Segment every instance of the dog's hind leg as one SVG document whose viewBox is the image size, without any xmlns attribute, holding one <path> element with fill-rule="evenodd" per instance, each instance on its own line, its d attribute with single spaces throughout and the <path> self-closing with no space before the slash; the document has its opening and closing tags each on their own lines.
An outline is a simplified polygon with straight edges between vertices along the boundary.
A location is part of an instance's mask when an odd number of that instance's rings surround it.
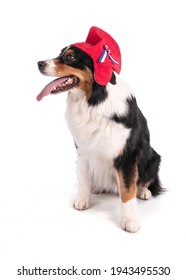
<svg viewBox="0 0 186 280">
<path fill-rule="evenodd" d="M 137 192 L 137 196 L 139 199 L 146 200 L 150 199 L 152 195 L 150 190 L 148 189 L 148 185 L 149 186 L 151 182 L 147 183 L 143 183 L 145 184 L 140 183 L 138 186 Z"/>
<path fill-rule="evenodd" d="M 145 161 L 144 159 L 138 158 L 138 169 L 139 173 L 138 186 L 137 197 L 141 199 L 146 200 L 150 198 L 151 196 L 155 196 L 159 194 L 164 190 L 162 189 L 158 174 L 161 157 L 157 154 L 155 150 L 153 150 L 150 146 L 149 151 L 150 156 L 149 154 L 148 160 Z"/>
</svg>

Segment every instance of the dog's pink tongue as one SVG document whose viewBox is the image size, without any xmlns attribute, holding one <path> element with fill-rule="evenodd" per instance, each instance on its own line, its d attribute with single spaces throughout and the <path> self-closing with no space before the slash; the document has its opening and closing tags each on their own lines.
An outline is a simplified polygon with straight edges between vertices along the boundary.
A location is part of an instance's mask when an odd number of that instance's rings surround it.
<svg viewBox="0 0 186 280">
<path fill-rule="evenodd" d="M 45 86 L 41 92 L 39 94 L 36 99 L 38 100 L 36 101 L 41 101 L 43 97 L 48 95 L 54 90 L 55 90 L 56 87 L 61 86 L 63 82 L 68 78 L 64 77 L 62 78 L 60 78 L 56 79 Z"/>
</svg>

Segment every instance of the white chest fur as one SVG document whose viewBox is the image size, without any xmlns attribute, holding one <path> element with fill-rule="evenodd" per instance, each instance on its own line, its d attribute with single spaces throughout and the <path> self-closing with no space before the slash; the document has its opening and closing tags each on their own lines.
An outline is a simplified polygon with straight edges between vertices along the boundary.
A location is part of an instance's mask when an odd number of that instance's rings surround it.
<svg viewBox="0 0 186 280">
<path fill-rule="evenodd" d="M 125 84 L 117 80 L 117 85 L 113 85 L 109 84 L 107 86 L 108 94 L 108 98 L 103 102 L 96 106 L 89 106 L 83 93 L 76 89 L 72 92 L 70 92 L 68 97 L 67 104 L 66 118 L 70 130 L 74 140 L 79 149 L 83 152 L 96 156 L 109 160 L 113 160 L 123 149 L 130 132 L 130 130 L 126 128 L 121 124 L 115 122 L 111 118 L 114 114 L 118 114 L 122 115 L 127 113 L 127 108 L 125 102 L 126 98 L 131 94 Z"/>
</svg>

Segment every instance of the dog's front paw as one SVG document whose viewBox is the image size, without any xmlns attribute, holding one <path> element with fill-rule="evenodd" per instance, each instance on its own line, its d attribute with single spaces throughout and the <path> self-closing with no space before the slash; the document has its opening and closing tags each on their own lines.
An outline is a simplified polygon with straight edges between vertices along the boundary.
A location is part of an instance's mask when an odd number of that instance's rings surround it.
<svg viewBox="0 0 186 280">
<path fill-rule="evenodd" d="M 134 198 L 125 203 L 122 203 L 121 221 L 121 225 L 123 229 L 129 232 L 136 232 L 138 231 L 140 227 L 139 220 L 137 212 L 136 203 L 136 199 Z"/>
<path fill-rule="evenodd" d="M 137 194 L 137 196 L 139 199 L 146 200 L 150 199 L 152 195 L 150 190 L 147 189 L 149 188 L 143 187 L 141 188 L 139 188 Z"/>
<path fill-rule="evenodd" d="M 85 210 L 89 208 L 90 206 L 90 199 L 83 196 L 84 197 L 78 197 L 74 202 L 74 208 L 78 210 Z"/>
<path fill-rule="evenodd" d="M 121 225 L 123 229 L 129 232 L 133 233 L 138 231 L 140 227 L 140 226 L 139 222 L 137 218 L 132 218 L 126 217 L 121 220 Z"/>
</svg>

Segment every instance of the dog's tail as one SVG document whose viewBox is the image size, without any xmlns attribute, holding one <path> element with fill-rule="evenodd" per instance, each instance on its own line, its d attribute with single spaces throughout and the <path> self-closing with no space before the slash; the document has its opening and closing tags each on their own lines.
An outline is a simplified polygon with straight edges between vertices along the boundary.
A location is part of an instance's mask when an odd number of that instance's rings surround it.
<svg viewBox="0 0 186 280">
<path fill-rule="evenodd" d="M 152 196 L 156 196 L 166 191 L 166 189 L 162 187 L 160 180 L 158 176 L 157 174 L 157 176 L 151 183 L 148 187 L 149 191 L 150 190 L 152 194 Z"/>
</svg>

